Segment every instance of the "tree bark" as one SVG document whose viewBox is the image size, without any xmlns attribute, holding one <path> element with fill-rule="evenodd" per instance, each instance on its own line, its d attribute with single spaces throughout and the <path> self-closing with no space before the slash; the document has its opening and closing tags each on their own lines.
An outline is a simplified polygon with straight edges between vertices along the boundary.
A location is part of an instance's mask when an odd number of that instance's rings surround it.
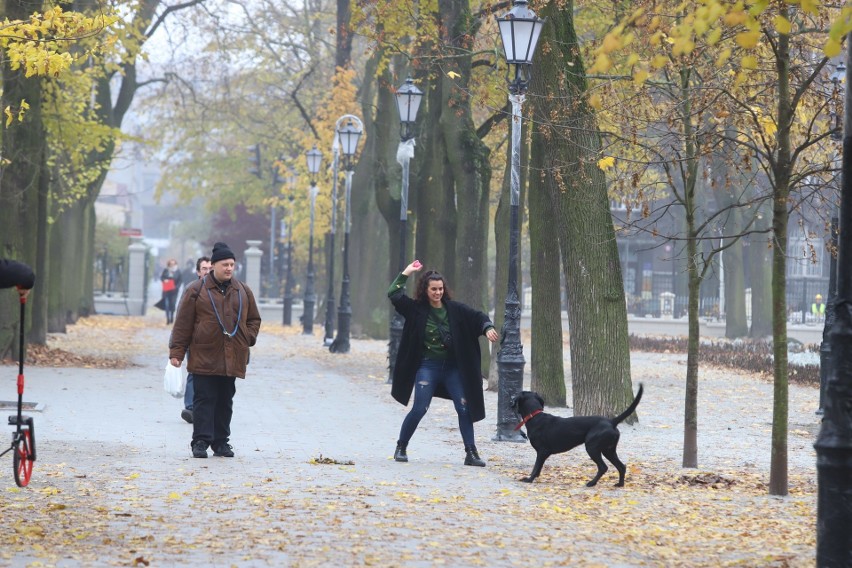
<svg viewBox="0 0 852 568">
<path fill-rule="evenodd" d="M 2 120 L 2 156 L 5 162 L 0 179 L 0 226 L 2 230 L 0 256 L 25 262 L 34 269 L 39 268 L 39 241 L 38 237 L 39 201 L 46 150 L 46 137 L 42 113 L 42 80 L 38 77 L 26 77 L 24 68 L 11 70 L 8 60 L 4 57 L 2 67 L 3 90 L 2 95 L 2 108 L 10 108 L 13 115 L 17 115 L 23 101 L 30 105 L 20 122 L 16 119 L 7 124 Z M 17 352 L 14 348 L 17 343 L 20 305 L 16 294 L 3 294 L 0 298 L 0 359 L 12 354 L 17 359 Z M 22 2 L 18 0 L 5 0 L 4 5 L 4 16 L 10 20 L 27 20 L 33 12 L 42 11 L 42 3 Z M 35 273 L 39 288 L 33 294 L 43 294 L 44 287 L 40 282 L 44 274 Z M 40 303 L 31 295 L 31 302 Z"/>
<path fill-rule="evenodd" d="M 778 106 L 777 158 L 774 165 L 775 191 L 773 198 L 773 246 L 772 279 L 774 381 L 772 440 L 769 491 L 773 495 L 786 495 L 788 491 L 788 391 L 786 272 L 787 236 L 789 211 L 790 180 L 792 167 L 791 150 L 791 128 L 794 118 L 790 89 L 790 56 L 789 35 L 779 34 L 776 55 Z M 789 17 L 788 10 L 781 9 L 781 14 Z"/>
<path fill-rule="evenodd" d="M 573 22 L 573 8 L 571 3 L 561 7 L 551 3 L 544 7 L 540 16 L 548 18 L 544 28 L 531 90 L 536 95 L 531 106 L 534 118 L 532 155 L 541 166 L 535 184 L 546 189 L 559 218 L 560 242 L 567 289 L 574 411 L 576 415 L 612 414 L 622 411 L 633 400 L 625 298 L 614 228 L 610 214 L 605 175 L 597 165 L 597 153 L 602 145 L 593 111 L 586 103 L 587 88 L 584 67 Z M 560 124 L 560 129 L 551 128 L 551 124 Z"/>
</svg>

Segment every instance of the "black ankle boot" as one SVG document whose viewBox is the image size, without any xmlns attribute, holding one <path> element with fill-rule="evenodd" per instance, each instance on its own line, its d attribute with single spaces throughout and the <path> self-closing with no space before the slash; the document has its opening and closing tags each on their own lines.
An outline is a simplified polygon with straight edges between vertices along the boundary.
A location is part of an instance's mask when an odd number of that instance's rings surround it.
<svg viewBox="0 0 852 568">
<path fill-rule="evenodd" d="M 395 461 L 400 462 L 408 462 L 408 457 L 406 451 L 407 446 L 407 442 L 398 442 L 394 453 L 394 457 Z"/>
<path fill-rule="evenodd" d="M 487 463 L 481 459 L 475 446 L 465 446 L 466 456 L 464 461 L 464 465 L 473 466 L 484 467 Z"/>
</svg>

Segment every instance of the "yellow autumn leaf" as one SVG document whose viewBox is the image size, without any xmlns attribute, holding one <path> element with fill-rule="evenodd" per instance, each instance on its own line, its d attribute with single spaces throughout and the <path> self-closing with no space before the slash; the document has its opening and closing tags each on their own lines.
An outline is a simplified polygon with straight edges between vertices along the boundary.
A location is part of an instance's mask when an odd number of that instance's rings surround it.
<svg viewBox="0 0 852 568">
<path fill-rule="evenodd" d="M 655 69 L 659 69 L 665 66 L 668 62 L 667 56 L 662 55 L 656 55 L 650 62 L 651 66 Z"/>
<path fill-rule="evenodd" d="M 614 166 L 615 158 L 612 156 L 606 156 L 598 160 L 597 164 L 600 169 L 606 171 Z"/>
<path fill-rule="evenodd" d="M 635 65 L 640 59 L 639 55 L 636 52 L 629 54 L 626 64 L 629 67 Z"/>
<path fill-rule="evenodd" d="M 767 116 L 762 116 L 757 120 L 761 126 L 763 131 L 766 135 L 771 137 L 777 132 L 777 128 L 774 122 L 771 117 Z"/>
<path fill-rule="evenodd" d="M 773 21 L 775 28 L 780 34 L 789 35 L 791 31 L 792 27 L 791 22 L 786 18 L 780 15 L 776 15 Z"/>
<path fill-rule="evenodd" d="M 452 79 L 456 79 L 460 77 L 461 77 L 461 75 L 453 71 L 449 71 L 446 75 Z"/>
<path fill-rule="evenodd" d="M 823 49 L 826 56 L 830 58 L 835 57 L 840 54 L 841 50 L 841 43 L 835 40 L 830 38 L 826 43 Z"/>
<path fill-rule="evenodd" d="M 642 85 L 646 81 L 649 76 L 649 72 L 644 69 L 639 69 L 634 73 L 633 77 L 633 81 L 638 85 Z"/>
<path fill-rule="evenodd" d="M 735 39 L 737 45 L 744 49 L 749 49 L 753 48 L 758 44 L 760 37 L 760 31 L 750 31 L 748 32 L 743 32 L 736 34 Z"/>
<path fill-rule="evenodd" d="M 612 64 L 610 59 L 606 53 L 599 53 L 593 65 L 592 69 L 596 72 L 602 72 L 604 73 L 610 70 Z"/>
<path fill-rule="evenodd" d="M 721 51 L 716 60 L 715 64 L 717 68 L 722 66 L 726 63 L 729 58 L 731 54 L 731 48 L 727 48 Z"/>
<path fill-rule="evenodd" d="M 748 55 L 741 58 L 740 63 L 743 69 L 753 70 L 757 68 L 758 64 L 756 57 Z"/>
<path fill-rule="evenodd" d="M 622 47 L 622 42 L 619 36 L 617 38 L 613 32 L 607 34 L 604 38 L 602 45 L 603 53 L 609 53 L 619 49 Z"/>
<path fill-rule="evenodd" d="M 181 495 L 179 493 L 175 492 L 170 492 L 168 495 L 168 499 L 173 500 L 177 500 L 181 499 Z"/>
<path fill-rule="evenodd" d="M 748 17 L 746 13 L 741 10 L 729 12 L 724 16 L 723 21 L 725 25 L 730 27 L 734 27 L 741 24 L 746 21 Z"/>
<path fill-rule="evenodd" d="M 600 95 L 594 94 L 589 97 L 589 106 L 599 111 L 602 107 L 602 101 Z"/>
<path fill-rule="evenodd" d="M 817 15 L 819 8 L 820 4 L 818 0 L 800 0 L 800 5 L 802 10 L 807 13 L 813 15 Z"/>
<path fill-rule="evenodd" d="M 695 46 L 694 42 L 688 37 L 681 37 L 676 40 L 673 46 L 673 55 L 686 55 L 690 54 L 693 50 Z"/>
<path fill-rule="evenodd" d="M 708 45 L 713 46 L 717 44 L 721 38 L 722 30 L 719 26 L 710 31 L 707 35 L 705 40 Z"/>
</svg>

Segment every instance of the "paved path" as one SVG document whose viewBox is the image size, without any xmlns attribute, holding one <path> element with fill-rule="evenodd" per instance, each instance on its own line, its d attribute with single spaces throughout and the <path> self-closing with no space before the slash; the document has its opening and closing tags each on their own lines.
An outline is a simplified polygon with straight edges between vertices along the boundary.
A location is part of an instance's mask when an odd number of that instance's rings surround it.
<svg viewBox="0 0 852 568">
<path fill-rule="evenodd" d="M 30 487 L 18 491 L 5 464 L 0 471 L 0 565 L 85 566 L 119 565 L 310 566 L 477 566 L 717 566 L 726 561 L 741 566 L 813 566 L 815 389 L 791 386 L 790 451 L 791 497 L 779 500 L 753 488 L 768 479 L 771 384 L 723 371 L 702 371 L 699 471 L 680 469 L 683 357 L 636 354 L 633 376 L 647 385 L 638 426 L 623 426 L 620 453 L 629 466 L 627 488 L 614 490 L 612 472 L 593 490 L 582 486 L 595 470 L 582 449 L 550 459 L 539 482 L 530 486 L 516 481 L 532 466 L 533 452 L 529 445 L 493 442 L 496 394 L 486 393 L 488 419 L 477 424 L 477 443 L 488 468 L 466 468 L 452 404 L 437 400 L 410 444 L 410 464 L 395 464 L 391 455 L 405 409 L 390 398 L 385 379 L 385 342 L 354 340 L 350 355 L 332 355 L 321 347 L 320 333 L 308 338 L 270 326 L 253 352 L 247 381 L 238 381 L 232 439 L 237 458 L 192 459 L 189 447 L 191 427 L 179 418 L 181 403 L 161 389 L 168 328 L 153 324 L 135 334 L 136 367 L 122 370 L 27 368 L 26 398 L 46 405 L 35 415 L 39 453 Z M 680 480 L 714 474 L 723 480 L 712 493 Z M 14 393 L 14 367 L 0 367 L 0 393 Z M 317 465 L 321 457 L 338 463 Z M 551 411 L 570 416 L 568 408 Z"/>
</svg>

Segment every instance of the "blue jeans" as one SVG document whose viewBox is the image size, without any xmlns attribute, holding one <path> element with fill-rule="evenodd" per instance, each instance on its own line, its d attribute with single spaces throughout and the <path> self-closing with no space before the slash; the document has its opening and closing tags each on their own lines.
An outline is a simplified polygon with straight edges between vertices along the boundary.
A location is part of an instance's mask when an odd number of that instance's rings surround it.
<svg viewBox="0 0 852 568">
<path fill-rule="evenodd" d="M 412 408 L 403 421 L 399 437 L 399 442 L 408 443 L 420 422 L 427 412 L 436 389 L 440 384 L 444 387 L 452 398 L 458 417 L 459 429 L 466 447 L 475 445 L 473 425 L 465 399 L 461 375 L 454 361 L 423 359 L 415 377 L 414 402 Z"/>
<path fill-rule="evenodd" d="M 185 409 L 192 411 L 193 409 L 193 400 L 194 392 L 193 375 L 192 373 L 188 373 L 186 382 L 184 398 L 184 403 Z"/>
</svg>

